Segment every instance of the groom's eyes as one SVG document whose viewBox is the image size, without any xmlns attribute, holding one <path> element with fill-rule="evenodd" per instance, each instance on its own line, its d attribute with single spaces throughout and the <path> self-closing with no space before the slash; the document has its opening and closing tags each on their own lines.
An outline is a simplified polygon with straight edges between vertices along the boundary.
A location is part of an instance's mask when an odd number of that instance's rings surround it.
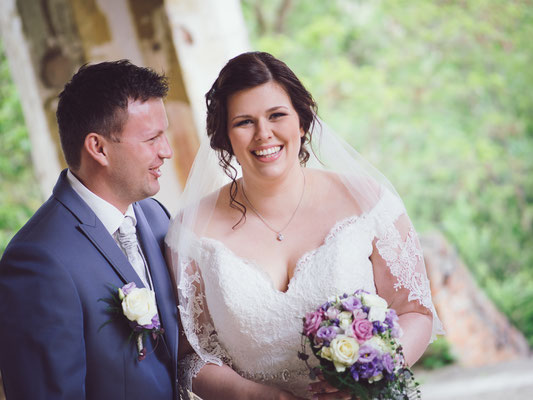
<svg viewBox="0 0 533 400">
<path fill-rule="evenodd" d="M 154 136 L 153 136 L 148 139 L 144 141 L 148 143 L 153 143 L 157 141 L 157 139 L 159 139 L 163 133 L 159 133 Z"/>
</svg>

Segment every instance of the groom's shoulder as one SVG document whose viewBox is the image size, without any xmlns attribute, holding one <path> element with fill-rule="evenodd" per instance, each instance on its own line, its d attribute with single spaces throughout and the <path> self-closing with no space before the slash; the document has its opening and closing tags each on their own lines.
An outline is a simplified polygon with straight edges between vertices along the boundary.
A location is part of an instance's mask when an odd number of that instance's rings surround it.
<svg viewBox="0 0 533 400">
<path fill-rule="evenodd" d="M 168 220 L 170 217 L 170 213 L 163 204 L 154 198 L 148 198 L 138 202 L 138 203 L 145 214 L 153 215 L 157 215 L 159 218 L 163 218 Z"/>
<path fill-rule="evenodd" d="M 51 235 L 55 236 L 62 233 L 65 229 L 69 227 L 68 221 L 72 217 L 70 212 L 64 207 L 52 196 L 41 205 L 33 215 L 22 227 L 13 238 L 12 241 L 22 241 L 26 240 L 37 241 L 41 238 L 46 239 L 51 237 Z"/>
<path fill-rule="evenodd" d="M 68 211 L 52 196 L 44 203 L 39 208 L 14 236 L 9 243 L 2 256 L 2 262 L 12 258 L 18 258 L 22 255 L 29 257 L 36 254 L 52 254 L 54 249 L 64 246 L 70 239 L 76 235 L 76 224 L 67 222 L 72 217 Z"/>
<path fill-rule="evenodd" d="M 157 200 L 152 198 L 148 198 L 137 203 L 145 217 L 148 224 L 158 242 L 162 241 L 166 234 L 168 229 L 170 215 L 167 209 Z"/>
</svg>

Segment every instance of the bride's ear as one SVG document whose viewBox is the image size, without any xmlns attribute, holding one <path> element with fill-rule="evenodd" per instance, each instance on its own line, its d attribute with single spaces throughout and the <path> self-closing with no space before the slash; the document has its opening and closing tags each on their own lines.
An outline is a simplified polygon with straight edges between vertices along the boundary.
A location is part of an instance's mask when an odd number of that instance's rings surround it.
<svg viewBox="0 0 533 400">
<path fill-rule="evenodd" d="M 108 148 L 110 144 L 108 140 L 101 135 L 97 133 L 90 133 L 85 137 L 83 149 L 92 159 L 98 163 L 103 166 L 107 166 L 109 164 L 108 153 Z"/>
</svg>

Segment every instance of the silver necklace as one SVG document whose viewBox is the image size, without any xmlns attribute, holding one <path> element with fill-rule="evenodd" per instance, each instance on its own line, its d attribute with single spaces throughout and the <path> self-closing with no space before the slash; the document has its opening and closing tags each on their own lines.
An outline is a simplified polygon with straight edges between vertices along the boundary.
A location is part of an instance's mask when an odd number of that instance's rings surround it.
<svg viewBox="0 0 533 400">
<path fill-rule="evenodd" d="M 284 235 L 282 233 L 289 225 L 293 219 L 302 202 L 304 195 L 306 183 L 305 175 L 302 169 L 303 182 L 303 186 L 300 198 L 298 203 L 290 218 L 283 228 L 279 230 L 274 229 L 266 220 L 257 210 L 253 205 L 245 193 L 244 184 L 240 185 L 242 186 L 243 195 L 246 200 L 249 204 L 252 210 L 256 215 L 264 224 L 267 228 L 276 233 L 276 239 L 281 242 L 284 238 Z"/>
</svg>

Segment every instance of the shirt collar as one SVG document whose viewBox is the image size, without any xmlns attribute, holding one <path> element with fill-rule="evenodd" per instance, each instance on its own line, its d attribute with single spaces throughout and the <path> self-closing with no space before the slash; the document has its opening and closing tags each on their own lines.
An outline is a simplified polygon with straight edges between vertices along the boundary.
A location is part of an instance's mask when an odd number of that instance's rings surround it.
<svg viewBox="0 0 533 400">
<path fill-rule="evenodd" d="M 132 204 L 128 206 L 125 215 L 123 213 L 110 203 L 95 194 L 86 187 L 69 169 L 67 172 L 67 178 L 72 188 L 87 204 L 96 215 L 110 234 L 113 235 L 123 222 L 124 218 L 128 216 L 133 219 L 134 226 L 136 226 L 136 219 Z"/>
</svg>

